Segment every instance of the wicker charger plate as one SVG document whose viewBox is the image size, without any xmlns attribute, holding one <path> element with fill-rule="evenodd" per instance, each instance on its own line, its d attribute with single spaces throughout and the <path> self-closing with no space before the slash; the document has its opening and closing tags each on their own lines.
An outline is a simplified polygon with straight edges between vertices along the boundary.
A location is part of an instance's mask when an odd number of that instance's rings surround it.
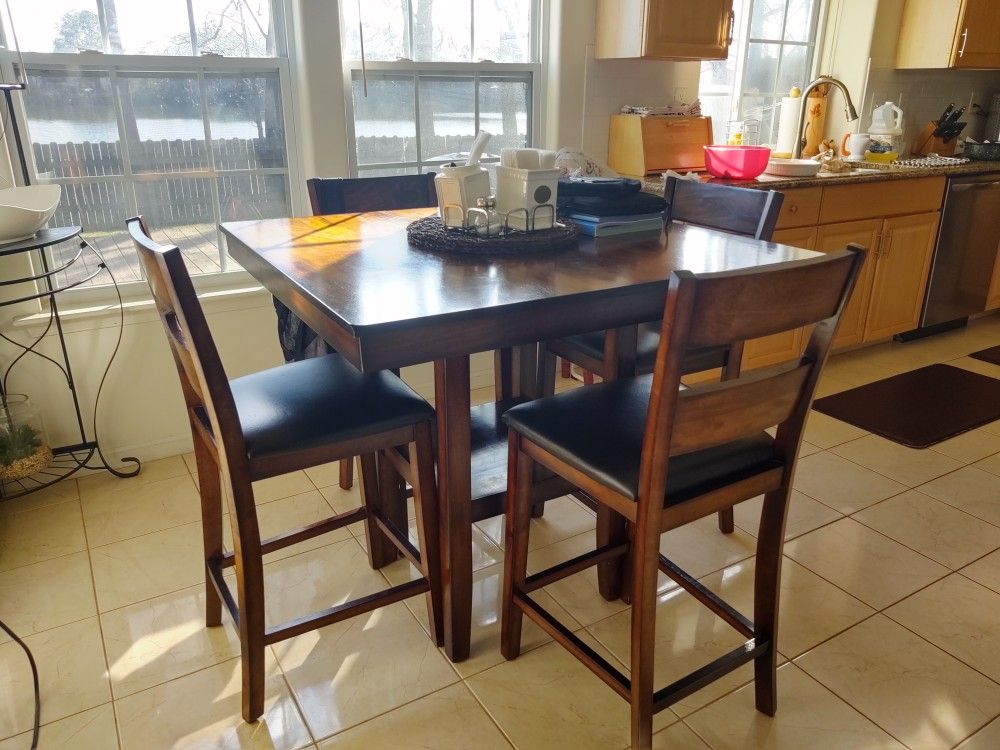
<svg viewBox="0 0 1000 750">
<path fill-rule="evenodd" d="M 423 250 L 435 252 L 453 252 L 474 255 L 519 254 L 533 252 L 556 251 L 576 247 L 579 231 L 575 224 L 557 224 L 553 228 L 531 232 L 515 232 L 501 236 L 486 237 L 453 230 L 446 230 L 440 218 L 436 216 L 430 216 L 415 221 L 407 226 L 409 244 Z"/>
</svg>

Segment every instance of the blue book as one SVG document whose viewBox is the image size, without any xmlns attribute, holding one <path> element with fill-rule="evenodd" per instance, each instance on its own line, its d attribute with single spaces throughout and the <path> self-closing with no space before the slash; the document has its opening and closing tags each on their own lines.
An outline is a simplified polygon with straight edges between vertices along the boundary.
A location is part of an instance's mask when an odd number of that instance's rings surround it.
<svg viewBox="0 0 1000 750">
<path fill-rule="evenodd" d="M 660 212 L 613 216 L 599 216 L 591 214 L 581 213 L 569 213 L 568 217 L 576 222 L 584 222 L 604 225 L 605 224 L 619 224 L 637 221 L 658 219 L 662 222 L 664 214 Z"/>
<path fill-rule="evenodd" d="M 610 236 L 638 232 L 661 231 L 663 223 L 661 218 L 658 214 L 655 218 L 613 223 L 598 223 L 574 220 L 583 234 L 596 237 Z"/>
</svg>

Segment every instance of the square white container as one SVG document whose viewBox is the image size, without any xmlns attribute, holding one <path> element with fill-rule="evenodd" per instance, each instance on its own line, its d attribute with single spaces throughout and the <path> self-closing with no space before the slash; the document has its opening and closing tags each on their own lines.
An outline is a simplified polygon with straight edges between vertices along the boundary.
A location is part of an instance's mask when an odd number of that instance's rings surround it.
<svg viewBox="0 0 1000 750">
<path fill-rule="evenodd" d="M 551 228 L 554 222 L 554 214 L 560 170 L 554 169 L 522 169 L 498 166 L 496 170 L 497 192 L 497 209 L 502 217 L 514 211 L 518 211 L 509 217 L 509 227 L 522 230 L 527 228 L 540 229 Z M 546 208 L 535 211 L 536 207 L 551 203 L 552 211 Z M 535 218 L 534 227 L 525 227 L 534 213 Z M 526 209 L 528 217 L 527 222 L 523 213 L 517 209 Z"/>
</svg>

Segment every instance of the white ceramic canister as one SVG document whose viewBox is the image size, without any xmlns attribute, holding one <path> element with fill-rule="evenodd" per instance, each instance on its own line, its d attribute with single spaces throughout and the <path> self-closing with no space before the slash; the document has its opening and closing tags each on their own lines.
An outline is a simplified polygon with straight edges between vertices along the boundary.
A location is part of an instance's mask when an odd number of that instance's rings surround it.
<svg viewBox="0 0 1000 750">
<path fill-rule="evenodd" d="M 434 180 L 440 215 L 446 226 L 461 227 L 466 225 L 466 211 L 477 206 L 477 199 L 490 196 L 490 181 L 488 172 L 477 164 L 475 165 L 449 166 L 441 167 Z"/>
<path fill-rule="evenodd" d="M 558 183 L 562 171 L 555 169 L 522 169 L 498 166 L 496 171 L 497 189 L 497 210 L 500 215 L 508 217 L 508 225 L 512 228 L 522 230 L 529 228 L 537 230 L 551 228 L 554 222 Z M 549 203 L 553 209 L 542 208 L 534 210 Z M 534 215 L 534 226 L 529 226 Z"/>
</svg>

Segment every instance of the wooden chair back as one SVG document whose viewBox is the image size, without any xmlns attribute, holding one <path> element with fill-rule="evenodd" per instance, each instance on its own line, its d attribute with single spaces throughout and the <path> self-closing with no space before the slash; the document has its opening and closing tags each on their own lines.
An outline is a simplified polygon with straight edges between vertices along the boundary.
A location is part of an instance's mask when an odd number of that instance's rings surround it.
<svg viewBox="0 0 1000 750">
<path fill-rule="evenodd" d="M 191 423 L 213 453 L 221 471 L 238 476 L 246 476 L 246 451 L 231 389 L 220 357 L 179 248 L 175 246 L 163 246 L 154 241 L 142 216 L 136 216 L 126 222 L 148 282 L 174 358 Z"/>
<path fill-rule="evenodd" d="M 778 192 L 698 182 L 670 177 L 665 181 L 664 198 L 668 206 L 667 214 L 669 221 L 679 221 L 768 241 L 772 238 L 784 196 Z"/>
<path fill-rule="evenodd" d="M 750 270 L 696 275 L 685 271 L 674 272 L 670 280 L 644 438 L 640 482 L 640 499 L 659 498 L 645 512 L 659 514 L 665 490 L 669 456 L 718 446 L 758 434 L 777 425 L 776 458 L 791 470 L 819 375 L 828 354 L 833 335 L 864 258 L 865 249 L 851 245 L 845 250 L 814 258 Z M 675 354 L 703 347 L 724 346 L 814 324 L 813 332 L 802 358 L 773 368 L 749 371 L 736 378 L 680 391 L 681 357 Z"/>
<path fill-rule="evenodd" d="M 336 214 L 437 206 L 433 172 L 428 174 L 358 178 L 313 178 L 306 181 L 314 215 Z"/>
</svg>

